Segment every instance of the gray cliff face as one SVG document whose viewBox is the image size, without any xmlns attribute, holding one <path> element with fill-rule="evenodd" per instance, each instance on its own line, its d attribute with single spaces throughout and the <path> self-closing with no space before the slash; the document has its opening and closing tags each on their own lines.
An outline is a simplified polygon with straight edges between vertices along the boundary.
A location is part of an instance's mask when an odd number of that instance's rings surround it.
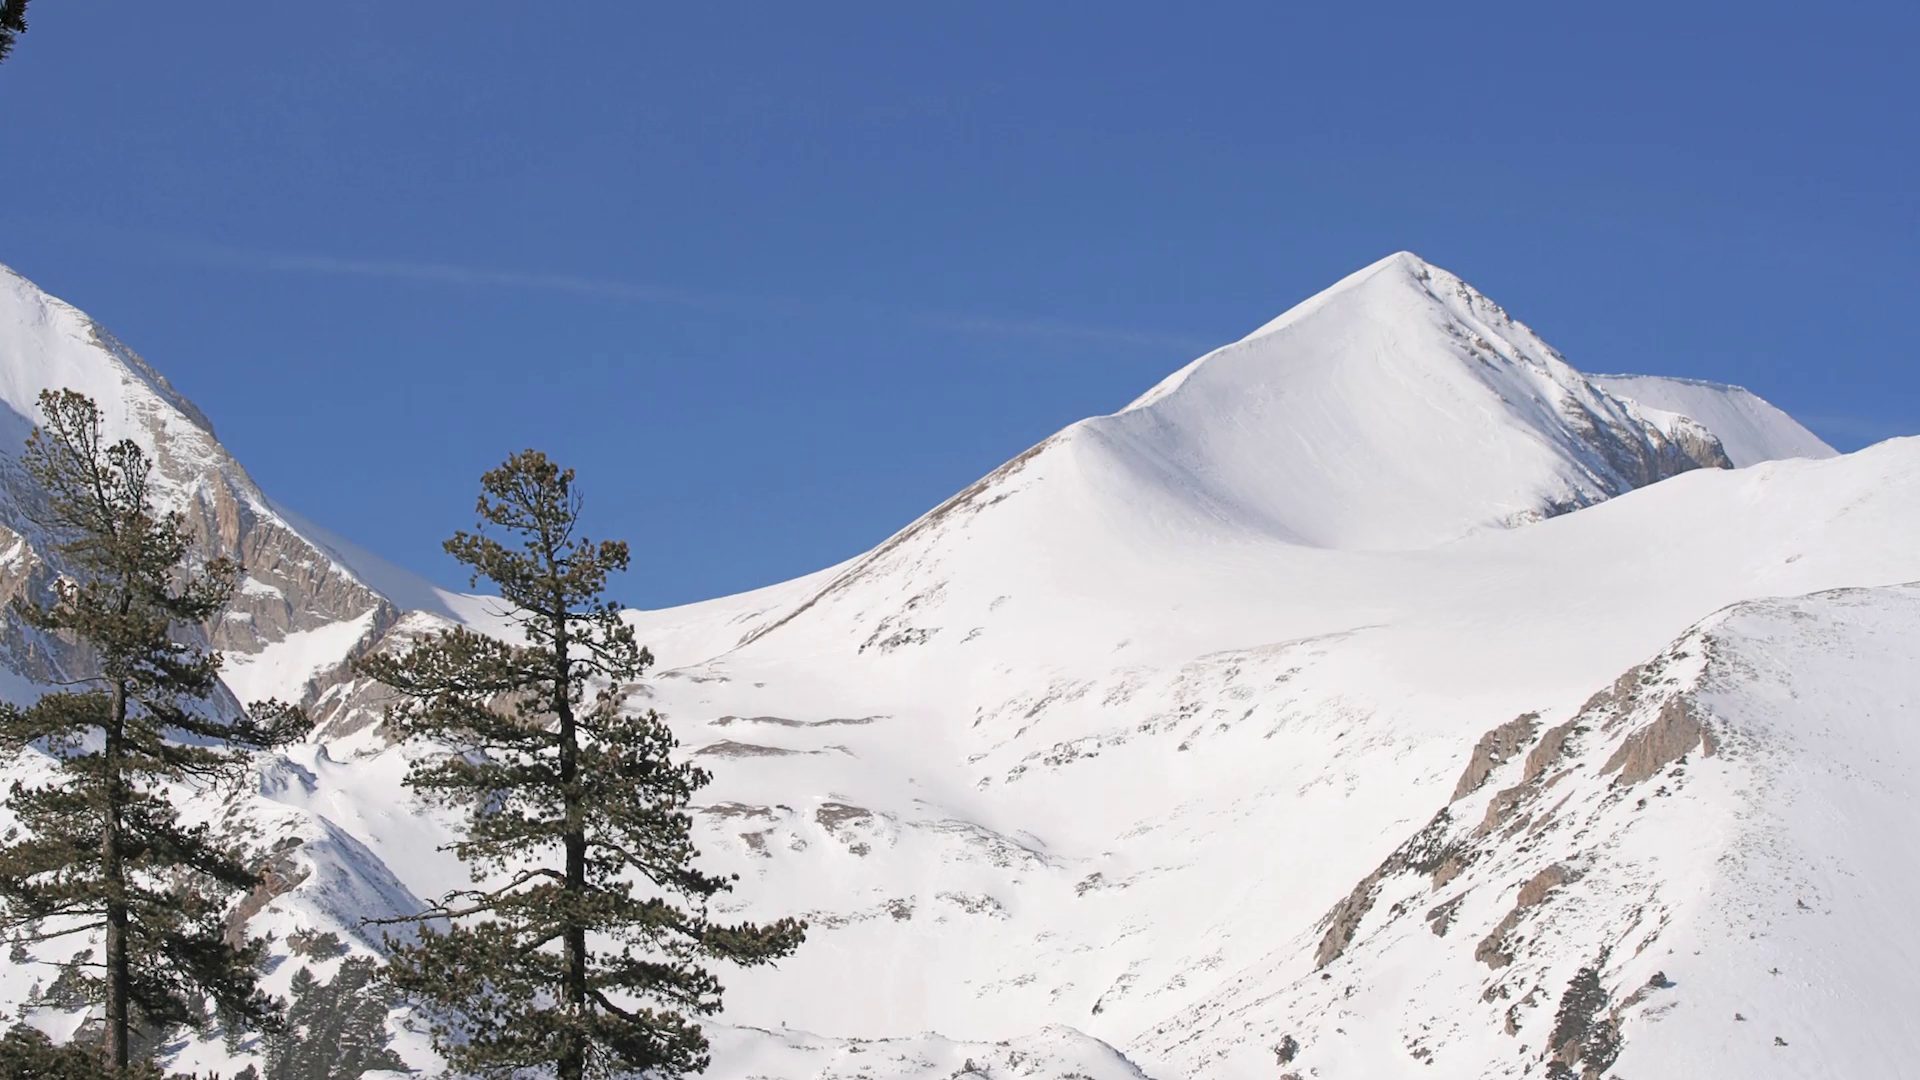
<svg viewBox="0 0 1920 1080">
<path fill-rule="evenodd" d="M 1570 403 L 1569 421 L 1601 465 L 1593 469 L 1597 480 L 1610 497 L 1699 468 L 1732 468 L 1719 440 L 1703 427 L 1684 418 L 1667 432 L 1628 404 L 1607 396 L 1607 404 L 1619 406 L 1604 416 Z"/>
<path fill-rule="evenodd" d="M 356 618 L 387 604 L 384 598 L 339 568 L 325 554 L 282 521 L 259 512 L 224 471 L 204 478 L 199 494 L 186 509 L 189 526 L 203 550 L 235 559 L 245 568 L 245 581 L 234 597 L 226 617 L 210 628 L 210 642 L 222 650 L 252 654 L 290 634 Z"/>
</svg>

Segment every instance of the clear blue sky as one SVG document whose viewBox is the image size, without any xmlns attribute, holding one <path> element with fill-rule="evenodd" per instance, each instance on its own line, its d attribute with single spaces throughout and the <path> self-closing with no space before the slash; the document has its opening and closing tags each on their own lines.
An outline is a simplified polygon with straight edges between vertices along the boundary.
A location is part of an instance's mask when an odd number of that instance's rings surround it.
<svg viewBox="0 0 1920 1080">
<path fill-rule="evenodd" d="M 620 593 L 643 607 L 698 599 L 784 579 L 852 556 L 1023 448 L 1079 417 L 1113 410 L 1206 347 L 1233 339 L 1358 266 L 1407 247 L 1479 285 L 1587 370 L 1667 373 L 1739 382 L 1780 403 L 1842 449 L 1920 429 L 1915 326 L 1920 228 L 1920 4 L 670 4 L 35 0 L 27 33 L 0 72 L 0 259 L 97 316 L 199 402 L 266 490 L 315 519 L 441 581 L 458 579 L 438 541 L 468 523 L 478 472 L 532 444 L 581 469 L 594 533 L 629 537 L 641 564 Z"/>
</svg>

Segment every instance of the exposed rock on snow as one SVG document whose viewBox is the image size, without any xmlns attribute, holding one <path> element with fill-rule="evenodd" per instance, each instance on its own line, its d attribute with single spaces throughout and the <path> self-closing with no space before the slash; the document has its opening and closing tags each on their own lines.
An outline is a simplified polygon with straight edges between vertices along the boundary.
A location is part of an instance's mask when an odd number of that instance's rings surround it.
<svg viewBox="0 0 1920 1080">
<path fill-rule="evenodd" d="M 1539 713 L 1530 711 L 1489 731 L 1475 746 L 1467 765 L 1454 789 L 1452 801 L 1456 801 L 1479 789 L 1493 770 L 1507 761 L 1520 749 L 1531 745 L 1539 727 Z"/>
</svg>

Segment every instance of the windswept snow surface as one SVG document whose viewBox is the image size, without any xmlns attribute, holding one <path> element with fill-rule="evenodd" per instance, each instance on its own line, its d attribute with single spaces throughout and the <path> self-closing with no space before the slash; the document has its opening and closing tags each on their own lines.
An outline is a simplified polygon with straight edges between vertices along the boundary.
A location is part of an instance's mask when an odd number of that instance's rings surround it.
<svg viewBox="0 0 1920 1080">
<path fill-rule="evenodd" d="M 1648 407 L 1691 417 L 1717 436 L 1734 466 L 1743 467 L 1763 461 L 1797 457 L 1821 458 L 1834 456 L 1837 452 L 1786 413 L 1743 387 L 1690 379 L 1645 375 L 1589 375 L 1590 382 L 1621 398 L 1628 399 Z"/>
<path fill-rule="evenodd" d="M 1144 1073 L 1111 1048 L 1068 1027 L 1052 1025 L 1033 1035 L 989 1043 L 957 1042 L 932 1033 L 878 1040 L 835 1040 L 794 1031 L 714 1026 L 707 1030 L 726 1075 L 748 1080 L 972 1080 L 976 1078 L 1032 1078 L 1036 1080 L 1148 1080 Z"/>
<path fill-rule="evenodd" d="M 1920 439 L 1894 440 L 1845 457 L 1787 460 L 1791 431 L 1730 391 L 1702 399 L 1766 421 L 1758 449 L 1719 412 L 1705 418 L 1586 379 L 1529 331 L 1455 278 L 1404 253 L 1373 265 L 1251 335 L 1188 366 L 1118 414 L 1073 424 L 850 562 L 749 594 L 627 616 L 662 662 L 640 692 L 714 778 L 695 817 L 706 864 L 741 877 L 724 913 L 809 918 L 809 943 L 777 968 L 728 973 L 712 1076 L 898 1079 L 968 1076 L 1218 1078 L 1542 1075 L 1553 1062 L 1577 1074 L 1612 1053 L 1622 1075 L 1723 1077 L 1899 1075 L 1915 1038 L 1903 1010 L 1917 943 L 1887 920 L 1917 897 L 1909 723 L 1920 701 L 1907 658 L 1919 647 Z M 305 875 L 253 917 L 256 930 L 333 929 L 368 951 L 351 922 L 467 883 L 446 852 L 452 822 L 410 800 L 401 782 L 416 747 L 389 747 L 372 724 L 379 697 L 326 662 L 323 636 L 288 633 L 234 667 L 236 685 L 256 694 L 303 679 L 341 720 L 263 769 L 259 791 L 219 811 L 268 839 L 299 838 L 277 856 Z M 499 602 L 399 581 L 344 542 L 306 530 L 315 557 L 411 608 L 348 646 L 394 648 L 455 621 L 507 633 Z M 179 1062 L 227 1068 L 215 1044 L 196 1044 Z M 1568 1043 L 1557 1019 L 1570 1000 L 1587 1025 Z M 401 1038 L 412 1061 L 433 1065 L 417 1037 Z"/>
</svg>

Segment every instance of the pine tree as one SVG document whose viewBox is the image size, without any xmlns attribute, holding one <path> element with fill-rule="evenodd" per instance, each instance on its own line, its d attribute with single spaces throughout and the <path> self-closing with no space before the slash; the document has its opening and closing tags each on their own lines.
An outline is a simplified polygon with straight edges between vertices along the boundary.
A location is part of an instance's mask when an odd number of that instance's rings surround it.
<svg viewBox="0 0 1920 1080">
<path fill-rule="evenodd" d="M 106 444 L 101 414 L 91 399 L 69 390 L 40 395 L 44 423 L 30 436 L 22 463 L 48 494 L 43 522 L 69 572 L 55 583 L 50 604 L 19 603 L 17 613 L 38 631 L 82 645 L 93 673 L 25 708 L 0 705 L 0 747 L 18 753 L 32 746 L 45 754 L 53 775 L 44 783 L 13 782 L 5 800 L 21 828 L 0 847 L 0 925 L 18 942 L 101 934 L 104 947 L 81 953 L 80 994 L 104 1007 L 104 1060 L 114 1073 L 130 1075 L 130 1033 L 209 1023 L 206 1002 L 231 1031 L 271 1024 L 276 1008 L 255 986 L 260 942 L 230 943 L 225 918 L 231 896 L 260 882 L 239 851 L 222 843 L 206 825 L 183 825 L 173 800 L 178 786 L 234 780 L 244 773 L 248 752 L 297 738 L 306 728 L 302 713 L 270 701 L 237 720 L 222 719 L 204 707 L 217 686 L 220 656 L 185 641 L 180 630 L 203 623 L 224 608 L 239 570 L 223 558 L 193 565 L 183 517 L 154 511 L 149 486 L 150 461 L 132 440 Z"/>
<path fill-rule="evenodd" d="M 731 882 L 697 870 L 687 805 L 709 776 L 672 756 L 678 743 L 657 713 L 625 708 L 631 686 L 653 661 L 604 592 L 608 576 L 629 566 L 627 545 L 577 536 L 580 506 L 572 475 L 530 449 L 483 475 L 478 534 L 457 533 L 444 547 L 497 589 L 513 611 L 521 640 L 511 643 L 455 628 L 423 642 L 402 657 L 372 657 L 362 668 L 402 696 L 389 718 L 405 735 L 449 749 L 417 762 L 406 781 L 421 797 L 468 812 L 455 852 L 470 867 L 476 887 L 443 897 L 413 943 L 395 946 L 388 971 L 391 983 L 433 1018 L 435 1044 L 457 1071 L 505 1079 L 524 1069 L 551 1068 L 560 1080 L 634 1075 L 674 1077 L 706 1068 L 707 1043 L 694 1017 L 718 1011 L 723 987 L 702 959 L 760 965 L 790 954 L 804 938 L 804 925 L 788 918 L 763 926 L 710 922 L 706 902 Z"/>
</svg>

